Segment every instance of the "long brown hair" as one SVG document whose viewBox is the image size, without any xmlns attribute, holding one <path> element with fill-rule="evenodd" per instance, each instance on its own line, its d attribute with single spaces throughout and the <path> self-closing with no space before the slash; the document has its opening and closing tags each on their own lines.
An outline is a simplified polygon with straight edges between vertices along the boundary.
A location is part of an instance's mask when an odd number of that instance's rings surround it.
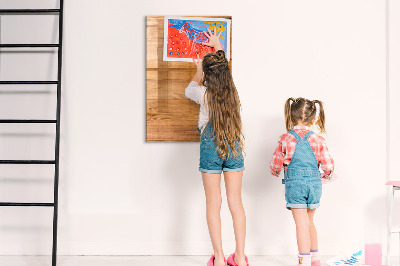
<svg viewBox="0 0 400 266">
<path fill-rule="evenodd" d="M 315 104 L 318 104 L 320 108 L 317 123 L 316 123 L 322 133 L 326 132 L 325 127 L 325 117 L 323 105 L 322 101 L 316 100 L 312 101 L 301 97 L 299 98 L 290 98 L 286 100 L 285 107 L 285 116 L 286 128 L 288 131 L 292 130 L 295 125 L 299 122 L 305 123 L 306 124 L 311 122 L 315 118 L 317 109 Z"/>
<path fill-rule="evenodd" d="M 241 118 L 240 111 L 241 106 L 238 94 L 232 78 L 231 72 L 224 51 L 219 50 L 214 53 L 209 53 L 203 57 L 202 65 L 204 74 L 203 85 L 207 88 L 206 95 L 209 113 L 209 122 L 213 133 L 214 141 L 218 149 L 219 155 L 223 158 L 230 155 L 229 148 L 233 156 L 236 158 L 243 149 L 243 139 Z"/>
</svg>

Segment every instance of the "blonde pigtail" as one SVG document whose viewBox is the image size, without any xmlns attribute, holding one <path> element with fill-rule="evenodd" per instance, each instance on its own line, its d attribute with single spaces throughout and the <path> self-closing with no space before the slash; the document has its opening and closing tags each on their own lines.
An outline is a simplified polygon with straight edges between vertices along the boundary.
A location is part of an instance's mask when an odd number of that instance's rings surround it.
<svg viewBox="0 0 400 266">
<path fill-rule="evenodd" d="M 320 110 L 319 109 L 319 114 L 317 122 L 317 124 L 321 132 L 322 133 L 326 133 L 325 126 L 325 117 L 323 105 L 323 102 L 322 102 L 318 100 L 314 100 L 313 102 L 314 106 L 315 104 L 319 104 Z"/>
<path fill-rule="evenodd" d="M 292 130 L 293 126 L 293 124 L 291 112 L 291 101 L 293 102 L 296 100 L 292 98 L 289 98 L 286 100 L 284 113 L 285 115 L 285 119 L 286 127 L 287 131 L 288 131 Z"/>
</svg>

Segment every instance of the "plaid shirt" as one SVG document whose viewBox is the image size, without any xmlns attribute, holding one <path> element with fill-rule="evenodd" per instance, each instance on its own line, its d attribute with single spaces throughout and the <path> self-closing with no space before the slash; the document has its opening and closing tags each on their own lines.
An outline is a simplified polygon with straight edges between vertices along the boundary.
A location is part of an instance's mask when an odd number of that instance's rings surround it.
<svg viewBox="0 0 400 266">
<path fill-rule="evenodd" d="M 278 146 L 275 151 L 272 159 L 270 165 L 271 174 L 275 176 L 279 176 L 283 165 L 285 172 L 290 162 L 295 150 L 296 144 L 296 139 L 291 133 L 286 133 L 281 135 L 278 142 Z M 311 134 L 308 139 L 310 145 L 316 157 L 318 164 L 322 171 L 322 178 L 330 179 L 332 176 L 334 168 L 334 162 L 329 153 L 325 141 L 323 137 L 316 134 Z M 305 137 L 304 136 L 310 129 L 309 127 L 301 126 L 296 126 L 292 129 L 301 137 Z"/>
</svg>

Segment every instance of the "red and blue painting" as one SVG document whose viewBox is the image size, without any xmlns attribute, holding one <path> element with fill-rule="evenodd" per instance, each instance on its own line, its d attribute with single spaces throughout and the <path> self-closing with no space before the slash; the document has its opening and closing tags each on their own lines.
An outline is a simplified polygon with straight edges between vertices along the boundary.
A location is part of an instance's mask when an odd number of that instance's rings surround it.
<svg viewBox="0 0 400 266">
<path fill-rule="evenodd" d="M 230 51 L 230 31 L 231 23 L 230 19 L 220 18 L 183 17 L 178 17 L 164 16 L 164 36 L 163 59 L 165 61 L 174 61 L 191 62 L 199 56 L 201 58 L 206 54 L 210 52 L 214 52 L 214 48 L 201 44 L 204 42 L 208 42 L 208 38 L 204 33 L 209 29 L 213 31 L 222 32 L 220 36 L 220 41 L 229 61 Z"/>
</svg>

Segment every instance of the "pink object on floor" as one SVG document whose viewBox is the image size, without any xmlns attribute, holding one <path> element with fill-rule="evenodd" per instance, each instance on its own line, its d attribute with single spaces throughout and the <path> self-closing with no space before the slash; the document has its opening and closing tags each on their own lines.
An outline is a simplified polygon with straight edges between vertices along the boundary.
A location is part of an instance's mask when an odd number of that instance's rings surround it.
<svg viewBox="0 0 400 266">
<path fill-rule="evenodd" d="M 322 184 L 327 184 L 331 182 L 336 180 L 338 178 L 337 174 L 333 174 L 331 178 L 330 179 L 322 178 Z"/>
<path fill-rule="evenodd" d="M 400 187 L 400 181 L 389 181 L 385 184 L 388 185 L 395 186 L 396 187 Z"/>
<path fill-rule="evenodd" d="M 213 254 L 207 263 L 207 266 L 214 266 L 214 263 L 215 255 Z M 227 262 L 224 256 L 224 261 L 226 266 L 227 264 Z"/>
<path fill-rule="evenodd" d="M 235 260 L 234 262 L 235 253 L 234 253 L 230 255 L 227 260 L 227 265 L 232 266 L 238 266 L 235 262 Z M 248 260 L 247 256 L 245 256 L 245 260 L 247 264 L 247 266 L 249 266 Z"/>
<path fill-rule="evenodd" d="M 370 244 L 365 244 L 365 263 L 366 265 L 375 266 L 382 266 L 382 245 L 379 243 L 374 243 Z"/>
</svg>

